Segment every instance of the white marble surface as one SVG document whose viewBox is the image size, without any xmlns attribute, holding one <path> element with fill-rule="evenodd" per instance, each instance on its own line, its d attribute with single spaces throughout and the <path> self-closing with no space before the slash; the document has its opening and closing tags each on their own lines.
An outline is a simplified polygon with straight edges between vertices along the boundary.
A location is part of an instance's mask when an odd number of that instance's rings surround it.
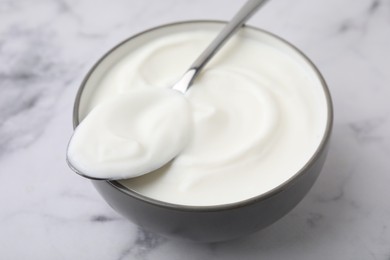
<svg viewBox="0 0 390 260">
<path fill-rule="evenodd" d="M 77 89 L 83 76 L 96 59 L 117 42 L 139 31 L 168 22 L 192 19 L 229 19 L 244 0 L 170 0 L 158 1 L 114 0 L 0 0 L 0 259 L 256 259 L 377 259 L 390 260 L 390 254 L 390 1 L 381 0 L 333 0 L 329 1 L 295 0 L 272 0 L 249 23 L 269 30 L 282 36 L 302 49 L 319 67 L 328 83 L 334 99 L 335 115 L 334 133 L 327 162 L 320 177 L 306 198 L 289 214 L 277 223 L 261 232 L 236 241 L 213 244 L 195 244 L 166 239 L 139 229 L 111 210 L 100 197 L 89 182 L 72 173 L 65 164 L 65 148 L 72 131 L 71 120 L 72 104 Z"/>
</svg>

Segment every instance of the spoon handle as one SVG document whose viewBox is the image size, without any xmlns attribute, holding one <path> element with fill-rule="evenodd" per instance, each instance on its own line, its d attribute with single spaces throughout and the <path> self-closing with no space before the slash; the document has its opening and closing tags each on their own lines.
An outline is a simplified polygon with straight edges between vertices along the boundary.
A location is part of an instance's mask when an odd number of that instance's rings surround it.
<svg viewBox="0 0 390 260">
<path fill-rule="evenodd" d="M 217 36 L 209 45 L 200 55 L 194 62 L 180 80 L 175 85 L 173 88 L 183 93 L 185 93 L 195 78 L 196 78 L 200 71 L 227 41 L 255 12 L 264 4 L 269 0 L 248 0 L 230 21 L 222 30 Z"/>
<path fill-rule="evenodd" d="M 237 30 L 240 29 L 243 24 L 268 0 L 248 0 L 244 5 L 224 28 L 195 61 L 191 66 L 190 69 L 195 69 L 199 70 L 203 68 L 207 63 L 215 54 L 227 41 L 232 35 L 234 35 Z"/>
</svg>

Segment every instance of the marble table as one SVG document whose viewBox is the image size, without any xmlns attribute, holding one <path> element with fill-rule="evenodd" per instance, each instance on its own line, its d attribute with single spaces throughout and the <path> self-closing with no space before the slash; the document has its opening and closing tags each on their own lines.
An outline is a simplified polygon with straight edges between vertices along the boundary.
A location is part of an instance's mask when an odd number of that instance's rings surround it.
<svg viewBox="0 0 390 260">
<path fill-rule="evenodd" d="M 65 149 L 72 130 L 71 120 L 72 104 L 77 88 L 86 72 L 101 55 L 119 41 L 137 32 L 164 23 L 193 19 L 229 19 L 244 0 L 166 0 L 162 1 L 110 0 L 0 0 L 0 259 L 253 259 L 355 259 L 390 259 L 390 25 L 390 2 L 383 0 L 330 0 L 326 1 L 298 0 L 272 0 L 248 23 L 264 28 L 285 38 L 300 48 L 317 64 L 327 81 L 334 99 L 335 119 L 333 137 L 327 161 L 320 177 L 308 195 L 292 212 L 272 226 L 251 236 L 230 242 L 210 244 L 197 244 L 164 238 L 138 228 L 113 211 L 103 200 L 88 181 L 72 173 L 65 163 Z"/>
</svg>

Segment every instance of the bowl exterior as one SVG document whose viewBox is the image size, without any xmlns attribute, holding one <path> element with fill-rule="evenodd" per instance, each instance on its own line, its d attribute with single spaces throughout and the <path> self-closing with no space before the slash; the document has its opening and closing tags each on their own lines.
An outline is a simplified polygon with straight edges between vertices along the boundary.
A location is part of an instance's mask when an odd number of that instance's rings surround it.
<svg viewBox="0 0 390 260">
<path fill-rule="evenodd" d="M 112 208 L 142 228 L 171 237 L 175 237 L 198 242 L 214 242 L 234 239 L 257 231 L 266 227 L 278 220 L 294 208 L 302 199 L 310 189 L 314 183 L 320 172 L 326 157 L 328 143 L 319 154 L 314 163 L 309 167 L 289 185 L 284 189 L 269 197 L 260 199 L 256 201 L 229 209 L 219 210 L 205 210 L 201 211 L 193 210 L 185 210 L 178 208 L 170 208 L 152 204 L 131 196 L 119 190 L 109 182 L 103 181 L 92 181 L 95 187 Z"/>
<path fill-rule="evenodd" d="M 316 72 L 318 77 L 322 81 L 328 104 L 328 119 L 326 131 L 322 143 L 314 155 L 301 171 L 296 174 L 289 180 L 266 194 L 242 202 L 212 207 L 193 207 L 176 205 L 150 200 L 124 188 L 119 187 L 118 182 L 92 180 L 93 185 L 112 208 L 134 223 L 147 230 L 169 236 L 199 242 L 214 242 L 234 239 L 255 232 L 268 226 L 287 214 L 300 202 L 310 189 L 319 175 L 327 154 L 333 119 L 333 113 L 330 95 L 324 80 L 313 64 L 295 47 L 276 36 L 256 28 L 251 27 L 275 38 L 287 44 L 306 60 Z M 109 56 L 117 47 L 115 47 L 98 61 L 85 78 L 77 94 L 74 109 L 73 119 L 74 127 L 78 126 L 81 98 L 92 73 L 99 67 L 100 62 Z M 184 24 L 195 26 L 203 24 L 223 26 L 223 22 L 213 21 L 191 21 L 162 26 L 156 29 L 172 26 L 176 26 Z M 132 39 L 125 40 L 122 44 Z"/>
</svg>

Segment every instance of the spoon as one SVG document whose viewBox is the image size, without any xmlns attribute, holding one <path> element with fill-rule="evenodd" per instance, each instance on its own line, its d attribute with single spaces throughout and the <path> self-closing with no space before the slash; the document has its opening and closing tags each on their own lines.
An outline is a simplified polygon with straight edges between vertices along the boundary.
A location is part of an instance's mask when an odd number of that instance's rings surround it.
<svg viewBox="0 0 390 260">
<path fill-rule="evenodd" d="M 174 84 L 171 89 L 179 92 L 184 95 L 191 85 L 202 69 L 208 62 L 218 51 L 241 27 L 245 22 L 268 0 L 248 0 L 233 18 L 222 30 L 217 36 L 201 54 L 183 75 L 178 82 Z M 116 180 L 135 177 L 151 172 L 153 169 L 150 169 L 138 172 L 136 171 L 130 175 L 114 177 L 106 178 L 90 174 L 82 170 L 73 163 L 69 156 L 70 149 L 68 144 L 67 157 L 67 163 L 72 170 L 83 177 L 96 180 Z M 176 157 L 178 153 L 171 151 L 171 155 L 163 160 L 161 161 L 157 161 L 157 165 L 154 169 L 160 168 Z M 176 112 L 179 109 L 173 109 L 172 112 Z M 100 117 L 101 114 L 97 115 L 92 115 Z M 142 100 L 138 100 L 138 102 L 142 102 Z M 94 110 L 90 113 L 93 114 Z M 74 138 L 74 134 L 72 139 Z"/>
<path fill-rule="evenodd" d="M 222 30 L 217 36 L 200 55 L 194 62 L 190 67 L 184 74 L 179 81 L 174 84 L 172 88 L 173 89 L 185 94 L 201 70 L 218 51 L 241 27 L 260 7 L 269 0 L 248 0 L 241 8 L 231 20 Z"/>
</svg>

